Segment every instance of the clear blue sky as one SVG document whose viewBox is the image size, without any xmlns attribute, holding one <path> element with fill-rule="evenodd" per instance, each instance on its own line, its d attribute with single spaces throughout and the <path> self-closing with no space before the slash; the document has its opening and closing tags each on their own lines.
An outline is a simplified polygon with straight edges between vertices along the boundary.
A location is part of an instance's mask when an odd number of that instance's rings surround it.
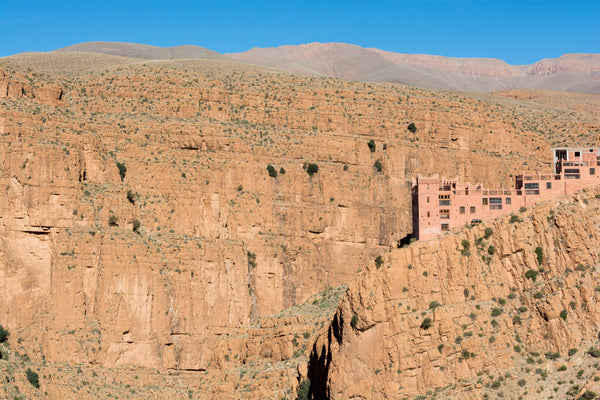
<svg viewBox="0 0 600 400">
<path fill-rule="evenodd" d="M 527 64 L 549 57 L 555 57 L 572 52 L 600 53 L 600 0 L 496 0 L 370 0 L 359 1 L 323 0 L 238 1 L 228 0 L 196 1 L 80 0 L 76 1 L 0 0 L 0 57 L 26 51 L 48 51 L 77 43 L 95 40 L 133 42 L 164 46 L 194 44 L 220 52 L 241 52 L 253 47 L 266 47 L 314 42 L 341 42 L 405 53 L 420 53 L 462 57 L 489 57 L 500 58 L 511 64 Z"/>
</svg>

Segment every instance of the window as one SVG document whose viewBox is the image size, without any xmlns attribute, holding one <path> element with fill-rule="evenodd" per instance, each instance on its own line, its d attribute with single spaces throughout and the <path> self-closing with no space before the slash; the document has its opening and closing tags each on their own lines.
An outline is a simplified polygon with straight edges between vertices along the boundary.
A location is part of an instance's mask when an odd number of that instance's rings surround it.
<svg viewBox="0 0 600 400">
<path fill-rule="evenodd" d="M 576 168 L 567 168 L 566 170 L 565 168 L 565 173 L 569 174 L 573 173 L 571 174 L 576 174 L 580 173 L 580 169 Z"/>
<path fill-rule="evenodd" d="M 449 231 L 449 224 L 441 224 L 441 230 L 444 231 Z"/>
<path fill-rule="evenodd" d="M 574 153 L 575 157 L 580 157 L 580 153 L 581 152 L 577 151 Z"/>
<path fill-rule="evenodd" d="M 488 205 L 488 198 L 482 198 L 482 205 Z"/>
<path fill-rule="evenodd" d="M 465 207 L 463 206 L 462 205 L 459 209 L 460 214 L 465 214 Z"/>
<path fill-rule="evenodd" d="M 430 213 L 428 210 L 427 212 L 427 216 L 429 219 L 430 215 Z"/>
<path fill-rule="evenodd" d="M 429 197 L 427 197 L 426 202 L 429 203 Z"/>
<path fill-rule="evenodd" d="M 590 168 L 590 175 L 595 175 L 595 168 Z"/>
<path fill-rule="evenodd" d="M 526 183 L 524 184 L 525 194 L 528 195 L 539 195 L 539 183 L 535 182 L 537 183 Z"/>
<path fill-rule="evenodd" d="M 472 214 L 476 212 L 476 207 L 472 206 L 470 208 L 470 213 L 472 213 Z"/>
<path fill-rule="evenodd" d="M 508 196 L 505 200 L 505 204 L 510 205 L 511 205 L 511 198 L 509 197 Z"/>
<path fill-rule="evenodd" d="M 502 198 L 498 198 L 492 197 L 493 198 L 489 198 L 489 204 L 502 204 Z"/>
<path fill-rule="evenodd" d="M 440 218 L 443 219 L 449 219 L 449 209 L 441 209 L 440 212 Z"/>
</svg>

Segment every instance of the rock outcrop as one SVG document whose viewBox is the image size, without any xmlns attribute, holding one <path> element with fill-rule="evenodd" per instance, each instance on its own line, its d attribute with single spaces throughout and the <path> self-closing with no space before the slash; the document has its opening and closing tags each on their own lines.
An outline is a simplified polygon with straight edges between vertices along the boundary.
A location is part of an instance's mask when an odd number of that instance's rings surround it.
<svg viewBox="0 0 600 400">
<path fill-rule="evenodd" d="M 350 285 L 330 326 L 322 331 L 313 348 L 309 373 L 315 398 L 346 399 L 368 399 L 407 398 L 452 385 L 454 396 L 460 391 L 463 398 L 482 398 L 481 387 L 474 382 L 483 373 L 504 373 L 533 355 L 545 354 L 548 359 L 571 356 L 574 348 L 582 353 L 591 345 L 597 345 L 600 322 L 598 309 L 600 274 L 597 268 L 600 264 L 600 188 L 577 193 L 571 198 L 555 199 L 513 217 L 507 216 L 489 224 L 467 227 L 433 240 L 415 243 L 387 254 L 379 268 L 371 264 Z M 530 393 L 530 398 L 546 398 L 554 393 L 548 384 L 542 392 Z M 554 368 L 550 360 L 540 366 Z"/>
<path fill-rule="evenodd" d="M 0 98 L 0 251 L 0 323 L 11 332 L 9 346 L 42 371 L 41 389 L 56 398 L 95 398 L 101 394 L 63 385 L 63 365 L 82 370 L 79 382 L 89 382 L 95 373 L 126 386 L 136 383 L 119 377 L 131 368 L 145 371 L 136 396 L 150 396 L 144 387 L 171 385 L 169 376 L 178 375 L 177 391 L 160 396 L 178 398 L 189 388 L 195 396 L 281 399 L 294 391 L 307 360 L 311 340 L 331 314 L 277 315 L 306 301 L 320 305 L 320 295 L 351 280 L 366 262 L 395 248 L 411 230 L 410 181 L 416 173 L 456 175 L 494 187 L 509 182 L 514 171 L 545 168 L 550 142 L 577 136 L 582 144 L 595 141 L 587 126 L 598 118 L 596 114 L 574 113 L 496 96 L 468 97 L 446 92 L 431 92 L 396 85 L 368 84 L 306 77 L 218 61 L 190 61 L 142 63 L 63 78 L 2 61 L 2 84 L 9 96 Z M 40 92 L 47 87 L 62 88 L 46 99 Z M 318 165 L 318 173 L 308 174 L 309 164 Z M 406 129 L 411 121 L 419 128 L 414 133 Z M 383 170 L 373 167 L 379 159 Z"/>
</svg>

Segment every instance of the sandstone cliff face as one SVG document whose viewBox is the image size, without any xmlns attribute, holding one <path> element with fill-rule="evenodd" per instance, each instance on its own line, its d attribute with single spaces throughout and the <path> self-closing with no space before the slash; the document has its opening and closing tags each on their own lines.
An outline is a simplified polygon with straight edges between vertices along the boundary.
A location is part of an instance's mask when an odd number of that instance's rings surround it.
<svg viewBox="0 0 600 400">
<path fill-rule="evenodd" d="M 457 175 L 492 186 L 510 182 L 510 173 L 526 168 L 543 169 L 549 143 L 545 133 L 557 127 L 593 141 L 584 125 L 592 116 L 524 106 L 514 100 L 478 99 L 389 85 L 374 85 L 302 77 L 224 63 L 191 61 L 128 66 L 68 79 L 35 73 L 7 63 L 2 82 L 8 89 L 0 100 L 0 306 L 1 323 L 11 331 L 11 344 L 35 362 L 118 368 L 143 367 L 156 371 L 146 382 L 166 383 L 157 371 L 175 371 L 182 374 L 181 383 L 197 393 L 233 393 L 242 398 L 280 398 L 295 388 L 308 342 L 328 315 L 296 321 L 270 316 L 350 280 L 366 262 L 394 247 L 410 230 L 410 180 L 416 173 Z M 66 397 L 57 374 L 48 372 L 42 388 L 57 397 Z M 317 163 L 320 171 L 311 178 L 303 168 L 304 163 Z M 265 167 L 274 164 L 279 176 L 271 178 Z M 419 129 L 414 135 L 405 128 L 413 120 Z M 384 170 L 377 173 L 372 164 L 380 159 Z M 376 152 L 370 152 L 367 141 L 376 141 Z M 89 395 L 72 391 L 70 399 Z M 39 96 L 47 87 L 54 97 Z M 121 176 L 118 165 L 126 167 Z"/>
<path fill-rule="evenodd" d="M 600 261 L 600 189 L 578 193 L 573 198 L 552 200 L 519 215 L 520 221 L 511 223 L 508 216 L 489 224 L 466 228 L 433 240 L 416 243 L 385 255 L 381 268 L 371 265 L 351 283 L 329 328 L 325 329 L 314 345 L 309 372 L 316 398 L 347 399 L 376 399 L 408 397 L 455 384 L 454 394 L 463 391 L 464 398 L 481 398 L 480 387 L 468 380 L 487 372 L 502 372 L 521 364 L 529 354 L 556 352 L 565 357 L 570 349 L 584 349 L 597 342 L 600 323 L 598 286 L 600 279 L 597 268 Z M 548 384 L 543 392 L 530 393 L 529 398 L 546 398 L 554 393 Z M 538 263 L 537 248 L 541 248 L 542 262 Z M 547 361 L 541 367 L 555 368 Z M 491 236 L 483 238 L 488 227 Z M 463 380 L 462 388 L 455 385 Z"/>
</svg>

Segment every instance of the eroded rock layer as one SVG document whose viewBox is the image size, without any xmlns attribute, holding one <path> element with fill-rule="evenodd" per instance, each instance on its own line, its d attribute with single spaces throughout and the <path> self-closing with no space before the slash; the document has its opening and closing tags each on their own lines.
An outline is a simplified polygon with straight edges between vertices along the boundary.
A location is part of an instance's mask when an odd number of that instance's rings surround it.
<svg viewBox="0 0 600 400">
<path fill-rule="evenodd" d="M 552 361 L 586 351 L 589 346 L 597 346 L 600 321 L 598 305 L 600 277 L 600 190 L 596 188 L 568 198 L 556 199 L 514 216 L 507 216 L 492 223 L 466 228 L 430 241 L 415 243 L 387 254 L 379 268 L 372 265 L 351 283 L 329 328 L 324 330 L 314 346 L 309 373 L 316 398 L 347 399 L 409 398 L 451 386 L 451 394 L 465 398 L 482 398 L 482 385 L 475 382 L 480 375 L 510 372 L 521 378 L 530 372 L 513 368 L 530 360 L 540 370 L 556 371 L 559 364 Z M 569 389 L 543 384 L 538 391 L 516 388 L 524 398 L 546 398 Z M 580 368 L 586 365 L 579 359 L 571 368 Z"/>
</svg>

